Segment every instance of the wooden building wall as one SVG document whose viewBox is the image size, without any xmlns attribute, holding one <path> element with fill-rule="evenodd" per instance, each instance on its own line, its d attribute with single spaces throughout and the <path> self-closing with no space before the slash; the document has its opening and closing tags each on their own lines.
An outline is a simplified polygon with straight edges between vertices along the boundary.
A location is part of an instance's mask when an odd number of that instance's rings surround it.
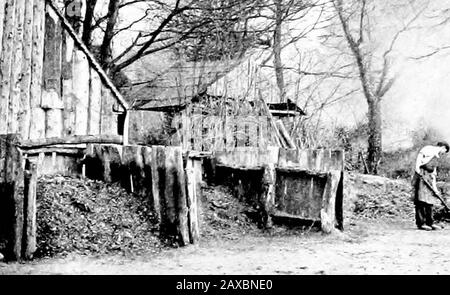
<svg viewBox="0 0 450 295">
<path fill-rule="evenodd" d="M 1 0 L 0 5 L 0 134 L 11 133 L 19 133 L 22 139 L 35 139 L 76 135 L 118 135 L 118 115 L 125 110 L 123 100 L 90 54 L 67 22 L 47 0 Z"/>
</svg>

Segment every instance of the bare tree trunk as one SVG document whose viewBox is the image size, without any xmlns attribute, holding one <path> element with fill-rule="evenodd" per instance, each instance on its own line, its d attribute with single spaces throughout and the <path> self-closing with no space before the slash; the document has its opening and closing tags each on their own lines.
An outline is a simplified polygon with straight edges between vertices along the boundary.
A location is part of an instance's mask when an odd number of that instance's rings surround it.
<svg viewBox="0 0 450 295">
<path fill-rule="evenodd" d="M 100 61 L 104 69 L 108 72 L 108 70 L 111 66 L 112 56 L 112 40 L 114 36 L 114 29 L 116 25 L 118 17 L 119 10 L 120 0 L 110 0 L 108 8 L 108 19 L 104 36 L 100 51 Z"/>
<path fill-rule="evenodd" d="M 91 46 L 92 38 L 92 32 L 93 28 L 92 28 L 94 17 L 95 8 L 97 3 L 97 0 L 88 0 L 87 3 L 86 12 L 83 25 L 83 32 L 82 39 L 88 48 L 92 47 Z"/>
<path fill-rule="evenodd" d="M 275 21 L 274 40 L 273 47 L 274 61 L 274 65 L 277 84 L 280 92 L 280 102 L 284 102 L 285 90 L 285 86 L 283 70 L 283 66 L 281 56 L 282 46 L 281 42 L 283 17 L 282 0 L 274 0 L 275 8 Z"/>
<path fill-rule="evenodd" d="M 368 99 L 369 110 L 368 115 L 369 128 L 368 149 L 367 163 L 370 174 L 378 174 L 378 166 L 381 159 L 382 149 L 382 129 L 381 108 L 380 99 L 375 97 L 375 98 Z"/>
</svg>

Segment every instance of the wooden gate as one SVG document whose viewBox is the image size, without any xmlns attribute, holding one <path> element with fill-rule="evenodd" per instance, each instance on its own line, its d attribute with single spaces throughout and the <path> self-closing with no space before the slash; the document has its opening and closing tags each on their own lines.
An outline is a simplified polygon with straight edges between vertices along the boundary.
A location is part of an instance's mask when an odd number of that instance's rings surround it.
<svg viewBox="0 0 450 295">
<path fill-rule="evenodd" d="M 28 159 L 24 161 L 24 159 L 18 147 L 20 140 L 16 135 L 0 135 L 0 240 L 4 245 L 5 257 L 9 260 L 31 259 L 36 249 L 36 179 L 37 175 L 36 170 L 36 164 Z"/>
</svg>

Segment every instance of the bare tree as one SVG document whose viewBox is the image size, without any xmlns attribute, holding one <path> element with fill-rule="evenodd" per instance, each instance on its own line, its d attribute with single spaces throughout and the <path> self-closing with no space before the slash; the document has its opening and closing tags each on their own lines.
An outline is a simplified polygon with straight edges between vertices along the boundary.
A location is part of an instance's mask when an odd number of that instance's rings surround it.
<svg viewBox="0 0 450 295">
<path fill-rule="evenodd" d="M 342 30 L 343 37 L 350 51 L 356 67 L 363 95 L 367 102 L 368 106 L 368 111 L 367 115 L 369 132 L 367 162 L 369 173 L 377 174 L 382 154 L 382 118 L 381 103 L 386 94 L 391 88 L 395 81 L 395 76 L 392 72 L 392 52 L 398 40 L 403 33 L 410 29 L 412 25 L 422 13 L 423 9 L 419 10 L 396 31 L 388 42 L 387 48 L 378 54 L 379 62 L 374 62 L 375 54 L 374 45 L 376 41 L 372 35 L 374 29 L 371 25 L 371 20 L 372 14 L 380 3 L 368 0 L 353 0 L 349 1 L 339 0 L 331 0 L 338 18 L 338 22 Z"/>
</svg>

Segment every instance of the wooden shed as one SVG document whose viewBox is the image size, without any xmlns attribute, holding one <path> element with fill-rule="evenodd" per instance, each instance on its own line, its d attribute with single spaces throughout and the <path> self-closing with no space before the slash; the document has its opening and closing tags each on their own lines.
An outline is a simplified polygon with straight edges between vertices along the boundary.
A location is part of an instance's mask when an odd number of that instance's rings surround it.
<svg viewBox="0 0 450 295">
<path fill-rule="evenodd" d="M 81 33 L 74 30 L 70 23 L 50 0 L 2 0 L 0 6 L 0 134 L 12 133 L 19 134 L 25 146 L 45 146 L 49 143 L 54 144 L 52 148 L 29 150 L 25 152 L 30 156 L 39 155 L 41 164 L 54 172 L 69 169 L 67 163 L 74 161 L 67 155 L 75 154 L 79 145 L 91 140 L 105 138 L 118 142 L 127 141 L 127 113 L 128 105 L 79 37 Z M 56 144 L 65 144 L 63 148 Z M 72 143 L 72 147 L 66 144 Z"/>
<path fill-rule="evenodd" d="M 238 147 L 257 147 L 263 150 L 272 145 L 278 145 L 277 134 L 273 129 L 277 128 L 273 121 L 288 118 L 298 117 L 304 115 L 303 111 L 290 100 L 287 104 L 273 102 L 276 93 L 263 92 L 263 80 L 260 76 L 259 67 L 251 57 L 230 60 L 193 62 L 180 62 L 152 80 L 148 82 L 140 84 L 129 91 L 129 101 L 133 100 L 130 116 L 130 141 L 140 141 L 147 138 L 150 130 L 166 130 L 165 134 L 160 134 L 161 141 L 156 144 L 182 145 L 184 150 L 205 151 L 209 152 L 227 150 L 232 150 Z M 275 112 L 282 112 L 281 116 Z"/>
</svg>

